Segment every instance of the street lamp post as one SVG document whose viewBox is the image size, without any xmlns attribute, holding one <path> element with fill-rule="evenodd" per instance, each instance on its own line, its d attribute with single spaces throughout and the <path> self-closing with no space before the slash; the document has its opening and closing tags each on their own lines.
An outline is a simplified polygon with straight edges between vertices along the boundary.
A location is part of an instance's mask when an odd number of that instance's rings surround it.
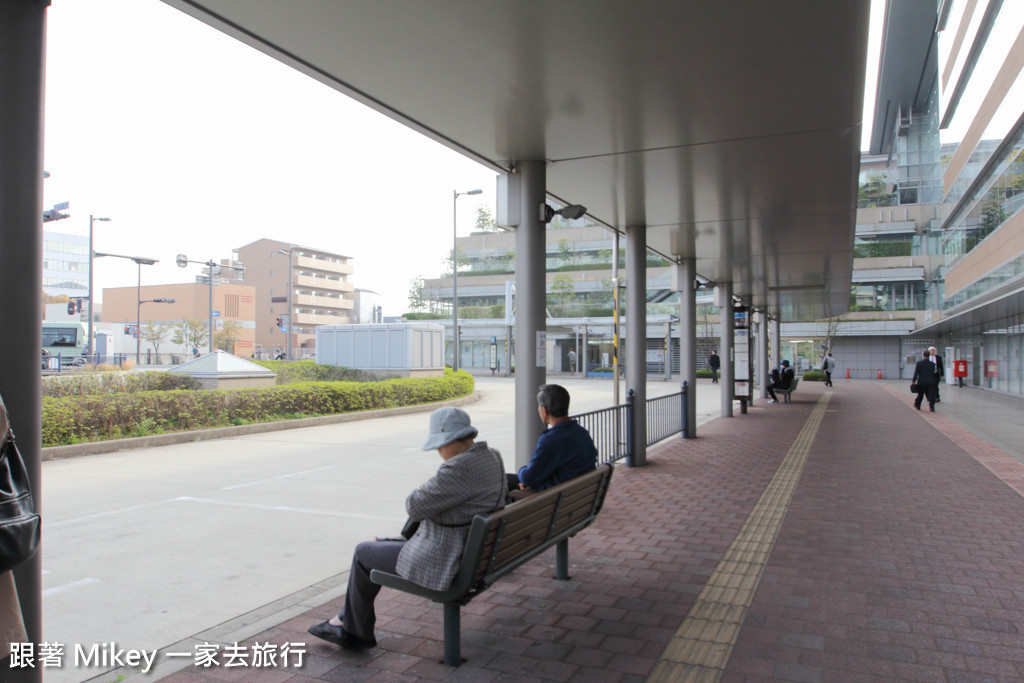
<svg viewBox="0 0 1024 683">
<path fill-rule="evenodd" d="M 474 189 L 469 191 L 463 192 L 453 191 L 453 248 L 452 255 L 453 277 L 453 358 L 452 369 L 456 372 L 459 368 L 459 351 L 460 353 L 458 318 L 457 261 L 457 218 L 456 209 L 458 197 L 462 195 L 477 195 L 482 193 L 482 189 Z"/>
<path fill-rule="evenodd" d="M 189 260 L 185 254 L 178 254 L 176 258 L 176 263 L 179 267 L 185 268 L 189 262 L 208 266 L 209 272 L 209 316 L 208 320 L 209 350 L 210 354 L 214 351 L 213 296 L 213 269 L 216 267 L 227 267 L 244 272 L 245 268 L 241 266 L 219 266 L 211 259 L 205 262 Z"/>
<path fill-rule="evenodd" d="M 144 257 L 134 256 L 130 256 L 107 253 L 91 252 L 93 257 L 108 257 L 128 259 L 134 262 L 138 265 L 138 270 L 137 299 L 141 299 L 141 265 L 154 265 L 159 260 Z M 140 347 L 141 331 L 137 326 L 136 330 L 137 338 L 137 351 L 136 366 L 140 361 Z M 90 296 L 90 320 L 91 318 L 91 302 L 92 300 Z M 137 308 L 137 314 L 140 309 L 140 304 Z"/>
<path fill-rule="evenodd" d="M 287 249 L 278 249 L 279 253 L 289 257 L 288 286 L 287 319 L 287 359 L 292 361 L 292 346 L 294 323 L 292 315 L 293 311 L 292 300 L 293 302 L 293 276 L 292 274 L 293 258 L 292 254 L 294 247 L 290 247 Z"/>
<path fill-rule="evenodd" d="M 95 217 L 90 214 L 89 233 L 89 262 L 88 266 L 89 274 L 89 280 L 88 293 L 89 297 L 88 308 L 88 336 L 86 342 L 86 352 L 91 362 L 95 363 L 93 344 L 93 302 L 94 298 L 93 291 L 93 261 L 94 257 L 93 246 L 93 225 L 95 221 L 111 221 L 110 217 Z"/>
</svg>

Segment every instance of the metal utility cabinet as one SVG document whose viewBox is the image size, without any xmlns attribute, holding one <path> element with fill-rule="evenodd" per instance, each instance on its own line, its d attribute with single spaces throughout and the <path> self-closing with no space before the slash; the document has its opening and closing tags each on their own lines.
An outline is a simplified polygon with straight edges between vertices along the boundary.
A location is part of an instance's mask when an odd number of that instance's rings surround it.
<svg viewBox="0 0 1024 683">
<path fill-rule="evenodd" d="M 371 371 L 400 376 L 442 376 L 444 369 L 444 327 L 435 323 L 416 322 L 412 323 L 377 324 L 359 324 L 316 327 L 316 363 Z"/>
</svg>

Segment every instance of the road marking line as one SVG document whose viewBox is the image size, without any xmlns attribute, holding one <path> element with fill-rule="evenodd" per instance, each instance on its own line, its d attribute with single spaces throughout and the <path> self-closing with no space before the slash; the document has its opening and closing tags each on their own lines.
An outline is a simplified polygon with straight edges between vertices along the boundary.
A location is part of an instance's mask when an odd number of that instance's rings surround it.
<svg viewBox="0 0 1024 683">
<path fill-rule="evenodd" d="M 263 479 L 222 487 L 222 490 L 233 490 L 258 485 L 269 482 L 308 474 L 332 469 L 337 466 L 331 465 L 318 468 L 291 473 Z"/>
<path fill-rule="evenodd" d="M 41 594 L 43 598 L 49 597 L 53 595 L 69 591 L 87 585 L 100 582 L 99 580 L 94 578 L 85 578 L 65 584 L 54 587 L 49 589 L 43 590 Z"/>
<path fill-rule="evenodd" d="M 664 650 L 659 661 L 647 679 L 649 683 L 687 681 L 712 683 L 719 680 L 724 671 L 804 468 L 812 443 L 824 416 L 832 392 L 826 392 L 815 407 L 782 463 L 736 537 L 718 564 L 681 625 Z"/>
<path fill-rule="evenodd" d="M 401 517 L 348 513 L 337 511 L 302 508 L 287 506 L 240 502 L 183 496 L 173 499 L 176 502 L 194 502 L 215 505 L 241 507 L 253 509 L 309 514 L 357 519 L 376 520 L 402 523 L 406 521 L 406 517 Z"/>
<path fill-rule="evenodd" d="M 173 502 L 173 499 L 162 500 L 93 513 L 83 515 L 55 521 L 48 522 L 44 520 L 43 525 L 44 529 L 52 529 L 61 527 L 71 524 L 128 512 L 132 512 Z"/>
</svg>

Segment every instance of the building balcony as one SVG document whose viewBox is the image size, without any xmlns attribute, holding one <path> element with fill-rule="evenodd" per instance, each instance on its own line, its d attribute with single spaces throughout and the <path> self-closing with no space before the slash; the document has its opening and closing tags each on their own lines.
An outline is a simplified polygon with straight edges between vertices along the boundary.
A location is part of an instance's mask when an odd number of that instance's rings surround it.
<svg viewBox="0 0 1024 683">
<path fill-rule="evenodd" d="M 353 267 L 346 263 L 317 258 L 306 256 L 297 256 L 294 265 L 296 267 L 344 275 L 351 275 L 353 272 Z"/>
<path fill-rule="evenodd" d="M 351 322 L 351 316 L 346 312 L 339 312 L 337 315 L 327 314 L 323 312 L 315 313 L 304 313 L 298 312 L 294 316 L 296 326 L 311 326 L 347 324 Z"/>
<path fill-rule="evenodd" d="M 316 277 L 304 274 L 295 275 L 293 285 L 297 287 L 335 292 L 350 291 L 352 286 L 338 278 L 320 277 Z"/>
<path fill-rule="evenodd" d="M 296 306 L 304 306 L 312 308 L 326 308 L 347 309 L 352 307 L 352 302 L 344 299 L 339 296 L 322 296 L 303 294 L 298 294 L 294 297 Z"/>
</svg>

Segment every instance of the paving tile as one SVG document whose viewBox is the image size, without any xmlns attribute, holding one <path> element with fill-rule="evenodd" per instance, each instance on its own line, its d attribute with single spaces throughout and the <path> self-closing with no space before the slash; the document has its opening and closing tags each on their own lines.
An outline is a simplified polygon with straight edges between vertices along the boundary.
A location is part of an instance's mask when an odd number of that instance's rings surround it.
<svg viewBox="0 0 1024 683">
<path fill-rule="evenodd" d="M 811 681 L 853 683 L 889 680 L 1003 683 L 1024 681 L 1024 465 L 941 413 L 922 415 L 911 407 L 902 389 L 865 381 L 839 384 L 832 392 L 770 550 L 759 557 L 764 566 L 739 627 L 721 682 Z M 825 390 L 812 382 L 800 400 L 772 412 L 756 404 L 746 414 L 702 424 L 696 440 L 669 440 L 649 454 L 649 468 L 618 468 L 602 516 L 570 543 L 571 581 L 553 580 L 554 554 L 549 552 L 519 569 L 462 609 L 464 666 L 453 668 L 440 664 L 442 608 L 422 599 L 385 590 L 378 600 L 378 648 L 362 656 L 309 640 L 305 628 L 338 612 L 339 598 L 261 633 L 261 642 L 307 642 L 307 665 L 302 671 L 261 671 L 267 681 L 583 681 L 640 683 L 652 672 L 778 471 Z M 222 680 L 213 672 L 192 668 L 164 679 L 181 683 Z"/>
</svg>

